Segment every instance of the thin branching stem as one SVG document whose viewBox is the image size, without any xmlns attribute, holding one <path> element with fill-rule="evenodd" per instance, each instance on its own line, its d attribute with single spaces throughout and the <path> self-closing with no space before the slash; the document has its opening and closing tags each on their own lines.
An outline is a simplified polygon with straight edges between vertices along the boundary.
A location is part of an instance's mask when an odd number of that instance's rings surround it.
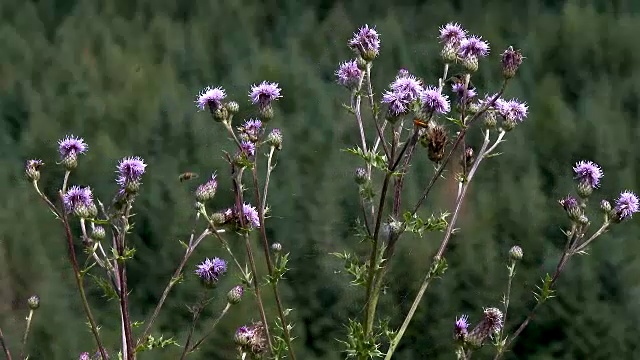
<svg viewBox="0 0 640 360">
<path fill-rule="evenodd" d="M 188 353 L 190 353 L 196 350 L 202 343 L 206 338 L 213 334 L 214 331 L 216 326 L 219 322 L 226 314 L 230 308 L 232 304 L 228 303 L 227 304 L 221 313 L 214 321 L 211 327 L 208 332 L 199 339 L 188 351 Z"/>
<path fill-rule="evenodd" d="M 26 320 L 26 326 L 22 341 L 22 348 L 20 356 L 20 359 L 25 359 L 26 347 L 28 336 L 30 329 L 34 311 L 33 309 L 30 309 L 28 316 Z"/>
<path fill-rule="evenodd" d="M 7 360 L 12 360 L 12 356 L 7 344 L 6 344 L 4 336 L 1 327 L 0 329 L 0 345 L 1 345 L 5 355 L 6 359 Z"/>
</svg>

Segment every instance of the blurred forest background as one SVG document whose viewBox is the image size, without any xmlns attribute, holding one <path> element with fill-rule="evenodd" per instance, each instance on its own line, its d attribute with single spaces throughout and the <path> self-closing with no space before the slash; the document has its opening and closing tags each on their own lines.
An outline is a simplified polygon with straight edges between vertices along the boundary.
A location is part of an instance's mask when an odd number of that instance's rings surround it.
<svg viewBox="0 0 640 360">
<path fill-rule="evenodd" d="M 114 167 L 123 156 L 140 155 L 149 165 L 137 206 L 133 240 L 138 250 L 130 268 L 134 321 L 148 317 L 184 251 L 177 240 L 186 238 L 191 228 L 194 183 L 182 184 L 176 179 L 181 172 L 219 173 L 221 181 L 214 208 L 231 204 L 230 185 L 221 149 L 233 149 L 222 128 L 205 113 L 196 112 L 194 98 L 205 85 L 222 85 L 241 106 L 241 116 L 252 115 L 246 96 L 251 84 L 266 80 L 280 82 L 284 97 L 276 105 L 276 117 L 269 125 L 281 128 L 285 138 L 269 192 L 272 217 L 267 223 L 269 235 L 291 253 L 291 270 L 282 286 L 287 307 L 293 308 L 298 359 L 342 359 L 336 339 L 344 336 L 346 317 L 359 315 L 354 305 L 363 292 L 349 285 L 340 261 L 327 253 L 360 248 L 351 230 L 359 213 L 352 173 L 359 160 L 340 150 L 359 141 L 354 119 L 341 108 L 349 93 L 335 83 L 333 73 L 339 63 L 354 56 L 345 44 L 355 30 L 365 23 L 377 26 L 383 46 L 372 73 L 379 95 L 402 66 L 433 84 L 441 73 L 437 27 L 454 20 L 491 42 L 492 53 L 472 80 L 482 92 L 495 92 L 500 80 L 499 53 L 510 44 L 522 49 L 526 60 L 505 95 L 528 101 L 531 113 L 527 121 L 509 134 L 501 155 L 482 164 L 447 256 L 451 269 L 431 287 L 397 353 L 396 359 L 452 359 L 452 323 L 459 313 L 468 313 L 474 324 L 486 306 L 499 306 L 506 280 L 506 256 L 511 245 L 522 245 L 525 255 L 516 275 L 508 326 L 517 326 L 533 303 L 532 291 L 546 272 L 553 271 L 563 245 L 562 227 L 569 224 L 557 200 L 573 190 L 571 166 L 582 158 L 595 161 L 604 168 L 603 187 L 594 194 L 593 205 L 628 188 L 640 192 L 639 112 L 640 90 L 640 2 L 636 0 L 559 1 L 555 0 L 302 1 L 298 0 L 230 1 L 123 0 L 91 1 L 61 0 L 39 1 L 3 0 L 0 6 L 0 151 L 2 155 L 0 225 L 0 325 L 16 350 L 28 310 L 26 299 L 36 292 L 41 298 L 29 347 L 32 359 L 72 359 L 95 346 L 86 326 L 68 261 L 61 227 L 22 176 L 26 158 L 44 159 L 42 186 L 51 195 L 60 185 L 63 173 L 57 162 L 57 140 L 70 133 L 84 137 L 90 146 L 71 182 L 91 186 L 100 198 L 109 200 L 116 189 Z M 545 306 L 514 347 L 510 359 L 640 359 L 640 262 L 639 221 L 634 219 L 606 234 L 590 248 L 590 256 L 574 257 L 560 280 L 557 298 Z M 398 328 L 442 234 L 434 233 L 421 238 L 403 237 L 380 309 Z M 189 275 L 172 293 L 153 332 L 184 341 L 191 320 L 185 305 L 194 301 L 200 285 Z M 232 338 L 237 327 L 259 317 L 249 296 L 220 325 L 215 335 L 193 359 L 231 359 L 234 353 Z M 89 289 L 106 342 L 117 347 L 119 336 L 117 303 L 105 301 L 96 285 Z M 433 170 L 422 150 L 406 186 L 409 196 L 417 197 Z M 451 183 L 442 182 L 421 216 L 448 209 L 453 202 Z M 226 256 L 214 239 L 202 245 L 185 269 L 189 273 L 203 257 Z M 211 319 L 224 305 L 224 293 L 237 283 L 237 274 L 230 272 L 219 288 L 219 295 L 204 316 Z M 142 359 L 176 359 L 176 349 L 143 354 Z M 599 214 L 593 213 L 594 226 L 599 226 Z"/>
</svg>

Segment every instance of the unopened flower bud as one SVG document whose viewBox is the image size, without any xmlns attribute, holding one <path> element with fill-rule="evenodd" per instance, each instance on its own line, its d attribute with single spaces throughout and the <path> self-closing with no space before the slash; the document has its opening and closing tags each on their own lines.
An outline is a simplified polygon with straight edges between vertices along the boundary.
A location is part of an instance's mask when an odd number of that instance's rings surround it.
<svg viewBox="0 0 640 360">
<path fill-rule="evenodd" d="M 483 116 L 484 126 L 488 129 L 494 129 L 497 125 L 497 120 L 496 115 L 494 111 L 486 111 Z"/>
<path fill-rule="evenodd" d="M 226 224 L 225 223 L 228 221 L 227 217 L 224 212 L 216 212 L 211 215 L 211 220 L 215 226 Z"/>
<path fill-rule="evenodd" d="M 98 241 L 104 239 L 106 235 L 106 231 L 105 231 L 104 227 L 100 226 L 95 226 L 92 230 L 91 235 L 91 239 Z"/>
<path fill-rule="evenodd" d="M 589 220 L 587 216 L 583 215 L 579 217 L 578 222 L 583 225 L 587 225 L 589 222 Z"/>
<path fill-rule="evenodd" d="M 70 171 L 74 170 L 77 166 L 77 156 L 75 153 L 67 156 L 62 159 L 61 163 L 64 167 L 66 170 Z"/>
<path fill-rule="evenodd" d="M 365 71 L 367 67 L 367 61 L 360 57 L 359 56 L 356 60 L 357 65 L 360 70 Z"/>
<path fill-rule="evenodd" d="M 357 168 L 356 169 L 354 175 L 355 182 L 360 185 L 362 185 L 366 183 L 368 179 L 367 177 L 367 173 L 365 169 L 361 167 Z"/>
<path fill-rule="evenodd" d="M 472 147 L 468 146 L 463 153 L 461 158 L 460 161 L 461 165 L 465 167 L 466 169 L 470 169 L 472 166 L 475 160 L 474 152 Z"/>
<path fill-rule="evenodd" d="M 521 247 L 516 245 L 517 246 L 514 246 L 510 249 L 509 254 L 510 259 L 514 261 L 518 261 L 522 259 L 523 255 L 523 251 Z"/>
<path fill-rule="evenodd" d="M 39 308 L 40 304 L 40 299 L 38 295 L 32 295 L 32 296 L 28 298 L 27 302 L 29 307 L 31 310 L 35 310 Z"/>
<path fill-rule="evenodd" d="M 233 287 L 227 294 L 227 299 L 228 303 L 233 304 L 238 304 L 241 300 L 244 292 L 244 288 L 240 285 Z"/>
<path fill-rule="evenodd" d="M 503 52 L 501 62 L 502 66 L 503 76 L 507 79 L 514 77 L 517 71 L 523 60 L 523 56 L 519 50 L 514 50 L 512 46 L 510 46 Z"/>
<path fill-rule="evenodd" d="M 606 200 L 602 200 L 600 204 L 601 209 L 607 214 L 611 213 L 612 209 L 612 206 L 610 202 Z"/>
<path fill-rule="evenodd" d="M 477 71 L 479 66 L 478 59 L 477 57 L 473 56 L 467 56 L 462 59 L 462 64 L 465 69 L 470 73 L 476 72 Z"/>
<path fill-rule="evenodd" d="M 512 119 L 505 119 L 502 123 L 502 129 L 507 132 L 509 132 L 513 130 L 516 127 L 517 123 L 517 122 Z"/>
<path fill-rule="evenodd" d="M 91 360 L 90 354 L 88 352 L 84 352 L 82 353 L 81 353 L 78 359 L 79 360 Z"/>
<path fill-rule="evenodd" d="M 228 113 L 233 114 L 237 113 L 239 110 L 239 105 L 238 103 L 234 101 L 230 101 L 225 106 L 228 112 Z"/>
<path fill-rule="evenodd" d="M 276 128 L 271 131 L 267 137 L 266 141 L 269 145 L 274 147 L 277 151 L 282 149 L 282 145 L 283 139 L 282 134 L 280 130 Z"/>
<path fill-rule="evenodd" d="M 32 160 L 28 160 L 26 163 L 25 170 L 26 177 L 31 181 L 38 181 L 40 178 L 40 170 L 39 172 L 40 167 L 44 165 L 44 164 L 41 160 L 33 159 Z"/>
<path fill-rule="evenodd" d="M 279 253 L 281 250 L 282 252 L 282 247 L 281 243 L 277 242 L 276 242 L 271 245 L 272 252 Z"/>
<path fill-rule="evenodd" d="M 225 121 L 228 119 L 229 113 L 228 109 L 226 107 L 222 107 L 213 111 L 213 116 L 215 121 L 220 122 Z"/>
<path fill-rule="evenodd" d="M 577 192 L 580 197 L 584 199 L 588 198 L 593 192 L 593 186 L 587 181 L 580 181 L 577 186 Z"/>
</svg>

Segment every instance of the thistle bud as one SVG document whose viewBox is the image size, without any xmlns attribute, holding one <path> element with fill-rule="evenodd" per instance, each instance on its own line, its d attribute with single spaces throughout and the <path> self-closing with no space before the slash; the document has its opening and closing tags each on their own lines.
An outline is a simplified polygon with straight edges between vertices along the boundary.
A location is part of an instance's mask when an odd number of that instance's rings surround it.
<svg viewBox="0 0 640 360">
<path fill-rule="evenodd" d="M 454 339 L 463 342 L 466 338 L 468 334 L 468 329 L 469 325 L 468 321 L 468 317 L 467 315 L 463 315 L 456 319 L 454 327 Z"/>
<path fill-rule="evenodd" d="M 462 64 L 465 69 L 470 73 L 473 73 L 477 71 L 479 66 L 478 59 L 477 57 L 473 56 L 467 56 L 462 59 Z"/>
<path fill-rule="evenodd" d="M 95 226 L 92 230 L 90 237 L 94 240 L 99 241 L 105 238 L 106 234 L 104 227 L 100 226 Z"/>
<path fill-rule="evenodd" d="M 35 310 L 39 308 L 40 304 L 40 299 L 38 295 L 32 295 L 32 296 L 28 298 L 27 302 L 29 307 L 31 310 Z"/>
<path fill-rule="evenodd" d="M 474 152 L 472 147 L 468 146 L 463 153 L 460 162 L 463 167 L 467 169 L 471 168 L 475 160 Z"/>
<path fill-rule="evenodd" d="M 612 206 L 610 202 L 606 200 L 602 200 L 600 204 L 601 209 L 602 209 L 605 214 L 610 214 L 612 210 Z"/>
<path fill-rule="evenodd" d="M 509 79 L 515 76 L 516 73 L 523 60 L 523 56 L 519 50 L 514 50 L 512 46 L 510 46 L 503 52 L 501 62 L 503 75 L 505 79 Z"/>
<path fill-rule="evenodd" d="M 211 216 L 211 220 L 213 224 L 217 226 L 222 225 L 229 221 L 231 216 L 230 211 L 229 209 L 229 215 L 227 215 L 227 212 L 217 212 L 212 214 Z"/>
<path fill-rule="evenodd" d="M 40 178 L 40 173 L 39 169 L 45 164 L 40 160 L 34 159 L 26 161 L 25 172 L 26 176 L 31 182 L 38 181 Z"/>
<path fill-rule="evenodd" d="M 484 126 L 488 129 L 494 129 L 497 125 L 497 120 L 496 115 L 494 111 L 486 111 L 483 116 Z"/>
<path fill-rule="evenodd" d="M 271 131 L 267 137 L 266 141 L 269 145 L 274 147 L 277 151 L 282 149 L 282 145 L 283 139 L 281 132 L 279 129 L 276 128 Z"/>
<path fill-rule="evenodd" d="M 448 43 L 446 44 L 445 44 L 441 52 L 441 57 L 445 63 L 451 63 L 456 61 L 457 60 L 457 56 L 458 50 L 456 45 L 452 43 Z"/>
<path fill-rule="evenodd" d="M 560 205 L 563 207 L 569 218 L 573 221 L 579 221 L 583 214 L 583 212 L 575 198 L 569 195 L 559 201 Z"/>
<path fill-rule="evenodd" d="M 217 185 L 216 174 L 214 173 L 210 179 L 206 183 L 202 184 L 197 188 L 195 192 L 195 196 L 197 201 L 203 203 L 213 198 L 217 190 Z"/>
<path fill-rule="evenodd" d="M 368 180 L 367 173 L 365 169 L 361 167 L 357 167 L 355 171 L 354 176 L 355 182 L 360 185 L 361 185 L 365 184 Z"/>
<path fill-rule="evenodd" d="M 233 114 L 237 113 L 239 110 L 239 105 L 238 103 L 234 101 L 229 101 L 225 106 L 228 112 L 228 113 Z"/>
<path fill-rule="evenodd" d="M 509 258 L 513 261 L 518 261 L 522 259 L 523 257 L 523 252 L 522 248 L 516 245 L 511 248 L 509 252 Z"/>
<path fill-rule="evenodd" d="M 276 242 L 271 245 L 272 252 L 278 253 L 282 251 L 282 247 L 281 243 L 277 242 Z"/>
<path fill-rule="evenodd" d="M 584 199 L 588 198 L 593 192 L 594 189 L 592 185 L 587 181 L 580 181 L 577 186 L 577 192 L 580 197 Z"/>
<path fill-rule="evenodd" d="M 509 132 L 513 130 L 516 127 L 517 123 L 517 122 L 512 119 L 505 119 L 502 123 L 502 129 L 507 132 Z"/>
<path fill-rule="evenodd" d="M 227 108 L 226 107 L 222 107 L 213 111 L 213 117 L 215 121 L 220 122 L 225 121 L 227 120 L 229 116 L 229 112 Z"/>
<path fill-rule="evenodd" d="M 227 294 L 227 299 L 228 303 L 233 304 L 238 304 L 241 300 L 244 292 L 244 288 L 240 285 L 233 287 Z"/>
</svg>

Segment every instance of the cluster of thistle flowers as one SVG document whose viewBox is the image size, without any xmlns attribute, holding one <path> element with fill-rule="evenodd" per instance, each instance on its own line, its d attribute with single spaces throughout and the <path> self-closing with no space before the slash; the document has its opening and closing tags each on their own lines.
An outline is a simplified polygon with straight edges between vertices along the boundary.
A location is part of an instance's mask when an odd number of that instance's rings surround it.
<svg viewBox="0 0 640 360">
<path fill-rule="evenodd" d="M 405 69 L 401 69 L 387 91 L 383 93 L 382 102 L 388 106 L 386 118 L 389 122 L 394 123 L 403 116 L 413 113 L 419 118 L 429 120 L 435 115 L 450 113 L 451 103 L 448 95 L 442 93 L 442 86 L 427 85 L 420 79 Z M 457 23 L 448 23 L 441 28 L 439 38 L 443 44 L 442 57 L 445 63 L 460 63 L 468 75 L 478 70 L 478 59 L 486 57 L 491 49 L 488 42 L 475 35 L 470 35 Z M 361 87 L 367 64 L 379 55 L 380 45 L 379 33 L 366 25 L 355 33 L 349 44 L 359 56 L 355 59 L 343 62 L 336 71 L 337 82 L 355 92 Z M 485 125 L 491 129 L 497 126 L 497 114 L 503 121 L 500 128 L 510 131 L 527 117 L 528 109 L 526 103 L 513 99 L 497 98 L 485 114 Z M 451 91 L 457 100 L 455 104 L 459 108 L 464 104 L 469 114 L 473 114 L 496 96 L 486 94 L 483 99 L 479 99 L 476 89 L 471 83 L 460 76 L 453 76 L 452 80 Z M 430 126 L 427 135 L 420 140 L 429 147 L 429 157 L 436 162 L 442 159 L 446 142 L 446 134 L 443 126 Z M 513 78 L 524 58 L 520 52 L 510 47 L 502 53 L 502 68 L 505 79 Z"/>
<path fill-rule="evenodd" d="M 252 86 L 249 95 L 250 100 L 254 105 L 258 106 L 260 119 L 250 119 L 237 129 L 239 134 L 238 139 L 238 151 L 233 158 L 237 165 L 242 166 L 253 160 L 256 155 L 256 148 L 263 143 L 273 147 L 277 150 L 282 150 L 282 135 L 280 129 L 274 128 L 263 141 L 264 129 L 264 124 L 273 118 L 274 114 L 272 103 L 282 97 L 279 84 L 263 81 L 262 83 Z M 201 91 L 196 101 L 197 107 L 201 110 L 209 110 L 215 120 L 224 124 L 232 134 L 231 119 L 239 110 L 239 104 L 234 101 L 224 102 L 227 95 L 225 89 L 219 87 L 207 87 Z M 246 223 L 249 227 L 256 228 L 260 227 L 259 216 L 254 206 L 244 203 L 241 210 L 231 207 L 214 214 L 212 220 L 218 225 L 234 223 L 239 224 Z M 196 199 L 200 202 L 204 202 L 214 197 L 217 187 L 216 177 L 214 173 L 208 182 L 199 186 L 196 192 Z M 244 220 L 240 221 L 240 214 L 244 214 Z"/>
<path fill-rule="evenodd" d="M 604 174 L 600 166 L 592 161 L 579 161 L 574 167 L 575 179 L 578 181 L 577 186 L 577 193 L 581 201 L 570 195 L 568 195 L 559 201 L 560 205 L 564 208 L 569 218 L 574 222 L 585 225 L 589 223 L 589 219 L 585 216 L 586 201 L 600 185 L 600 181 Z M 639 211 L 640 204 L 637 195 L 629 190 L 621 191 L 613 207 L 608 200 L 602 200 L 600 206 L 605 215 L 605 222 L 619 223 L 627 219 L 631 218 L 633 214 Z"/>
</svg>

